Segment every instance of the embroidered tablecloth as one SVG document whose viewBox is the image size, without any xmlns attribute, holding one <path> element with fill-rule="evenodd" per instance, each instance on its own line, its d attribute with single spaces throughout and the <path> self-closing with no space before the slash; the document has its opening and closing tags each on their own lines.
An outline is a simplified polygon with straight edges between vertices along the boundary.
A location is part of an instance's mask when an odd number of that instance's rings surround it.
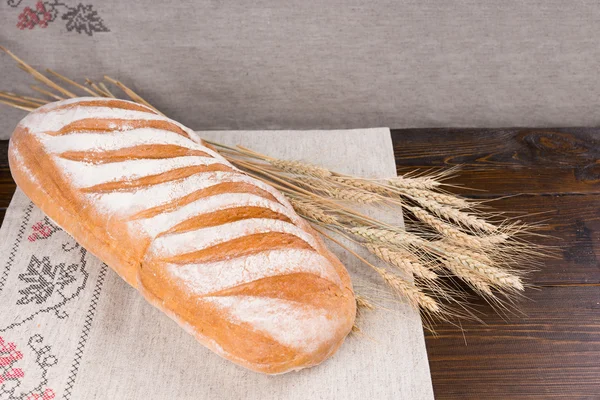
<svg viewBox="0 0 600 400">
<path fill-rule="evenodd" d="M 21 191 L 17 190 L 7 212 L 0 234 L 0 400 L 173 399 L 408 399 L 433 399 L 421 324 L 418 314 L 406 305 L 387 301 L 384 306 L 394 309 L 370 312 L 362 323 L 363 334 L 350 336 L 334 356 L 318 367 L 278 376 L 266 376 L 249 371 L 222 359 L 199 344 L 174 322 L 149 304 L 102 262 L 89 253 L 34 206 Z M 338 171 L 370 177 L 396 175 L 390 135 L 388 128 L 345 131 L 308 131 L 200 132 L 201 136 L 232 144 L 242 144 L 271 155 L 314 162 Z M 376 278 L 347 254 L 330 243 L 330 247 L 349 269 L 358 292 L 377 284 Z"/>
</svg>

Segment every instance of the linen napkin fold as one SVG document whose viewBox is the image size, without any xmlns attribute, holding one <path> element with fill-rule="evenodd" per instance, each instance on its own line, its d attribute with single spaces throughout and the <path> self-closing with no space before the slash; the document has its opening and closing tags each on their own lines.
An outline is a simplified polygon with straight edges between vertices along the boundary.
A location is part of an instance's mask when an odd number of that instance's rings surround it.
<svg viewBox="0 0 600 400">
<path fill-rule="evenodd" d="M 385 305 L 388 310 L 379 309 L 368 313 L 361 326 L 364 334 L 351 334 L 333 357 L 317 367 L 277 376 L 267 376 L 249 371 L 219 357 L 199 344 L 164 314 L 150 305 L 110 269 L 49 220 L 21 191 L 17 190 L 8 210 L 0 234 L 0 399 L 75 400 L 102 399 L 124 400 L 151 399 L 346 399 L 433 399 L 423 334 L 419 315 L 406 304 L 388 301 Z M 370 177 L 395 176 L 396 172 L 390 135 L 388 128 L 326 131 L 217 131 L 199 132 L 202 137 L 230 145 L 240 144 L 276 157 L 309 161 L 341 172 Z M 357 292 L 382 283 L 355 259 L 334 244 L 328 244 L 350 271 Z"/>
</svg>

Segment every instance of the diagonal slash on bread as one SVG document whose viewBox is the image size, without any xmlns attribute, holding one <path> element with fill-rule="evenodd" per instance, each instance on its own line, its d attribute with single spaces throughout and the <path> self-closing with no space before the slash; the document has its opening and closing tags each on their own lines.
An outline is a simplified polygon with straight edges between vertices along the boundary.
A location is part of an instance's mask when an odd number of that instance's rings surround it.
<svg viewBox="0 0 600 400">
<path fill-rule="evenodd" d="M 252 370 L 273 374 L 309 367 L 320 363 L 335 352 L 351 329 L 355 316 L 355 300 L 349 276 L 343 265 L 326 248 L 323 242 L 304 220 L 298 216 L 283 195 L 268 185 L 243 173 L 202 142 L 196 133 L 142 105 L 117 99 L 77 98 L 49 104 L 30 113 L 17 127 L 10 141 L 9 160 L 12 174 L 18 185 L 31 200 L 87 249 L 106 263 L 150 302 L 177 322 L 206 346 L 221 356 Z"/>
</svg>

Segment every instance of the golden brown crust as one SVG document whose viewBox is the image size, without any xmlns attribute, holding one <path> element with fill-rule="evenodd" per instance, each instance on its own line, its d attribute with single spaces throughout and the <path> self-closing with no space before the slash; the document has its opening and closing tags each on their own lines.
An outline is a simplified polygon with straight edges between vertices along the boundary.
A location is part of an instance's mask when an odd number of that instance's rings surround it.
<svg viewBox="0 0 600 400">
<path fill-rule="evenodd" d="M 76 150 L 60 151 L 52 156 L 40 138 L 91 132 L 125 132 L 131 129 L 148 128 L 176 133 L 187 138 L 189 133 L 171 121 L 88 117 L 66 123 L 59 129 L 33 132 L 24 124 L 17 127 L 10 141 L 9 158 L 12 174 L 19 187 L 51 218 L 79 241 L 85 248 L 105 262 L 153 304 L 194 334 L 199 341 L 220 355 L 253 370 L 268 373 L 280 373 L 318 364 L 336 351 L 354 323 L 355 303 L 350 279 L 343 265 L 331 254 L 308 224 L 293 214 L 289 205 L 270 189 L 244 181 L 220 182 L 124 216 L 101 209 L 96 202 L 98 197 L 118 193 L 133 193 L 170 182 L 176 187 L 189 178 L 215 173 L 241 174 L 234 168 L 224 163 L 185 166 L 137 178 L 123 178 L 95 184 L 77 186 L 57 161 L 61 160 L 101 167 L 131 160 L 155 160 L 187 157 L 212 158 L 211 149 L 165 143 L 155 143 L 114 149 Z M 230 237 L 198 250 L 162 253 L 152 247 L 156 240 L 253 221 L 273 222 L 273 230 L 248 232 L 238 237 Z M 318 315 L 326 315 L 322 336 L 305 343 L 297 330 L 282 336 L 275 330 L 252 321 L 252 311 L 235 311 L 229 304 L 241 306 L 243 310 L 254 303 L 246 298 L 291 310 L 292 314 L 280 315 L 302 328 L 302 322 L 293 322 L 294 315 L 315 322 Z M 261 201 L 255 205 L 240 205 L 189 216 L 151 235 L 139 224 L 165 214 L 173 214 L 197 203 L 228 194 Z M 247 259 L 247 264 L 241 272 L 242 282 L 232 275 L 230 284 L 215 284 L 215 290 L 195 288 L 195 281 L 178 271 L 192 268 L 209 269 L 226 262 Z M 91 110 L 101 107 L 146 113 L 158 118 L 151 109 L 128 102 L 113 100 L 84 99 L 71 103 L 54 103 L 33 113 L 51 114 L 53 110 L 76 110 L 81 107 Z M 289 259 L 286 266 L 266 265 L 252 273 L 251 257 L 265 255 L 267 263 L 279 251 L 299 251 L 307 257 L 314 253 L 324 258 L 318 271 L 308 270 L 307 259 Z M 292 231 L 276 231 L 277 223 L 297 227 L 306 237 Z M 239 273 L 223 264 L 224 275 Z M 201 141 L 195 138 L 192 143 L 200 145 Z M 247 280 L 254 273 L 256 278 Z"/>
</svg>

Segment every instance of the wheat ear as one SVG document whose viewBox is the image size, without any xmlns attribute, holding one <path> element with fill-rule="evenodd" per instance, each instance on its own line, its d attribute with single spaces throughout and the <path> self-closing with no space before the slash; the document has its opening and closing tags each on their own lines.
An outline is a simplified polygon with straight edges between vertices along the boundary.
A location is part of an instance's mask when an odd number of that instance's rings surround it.
<svg viewBox="0 0 600 400">
<path fill-rule="evenodd" d="M 499 228 L 484 220 L 473 215 L 459 210 L 450 206 L 441 204 L 435 201 L 418 198 L 413 198 L 417 203 L 439 217 L 452 221 L 462 226 L 474 229 L 478 231 L 489 233 L 496 233 Z"/>
<path fill-rule="evenodd" d="M 390 265 L 394 266 L 405 272 L 412 274 L 416 277 L 429 280 L 433 280 L 438 277 L 435 273 L 423 265 L 414 257 L 408 252 L 400 250 L 393 250 L 382 245 L 369 244 L 365 244 L 365 247 L 373 254 Z"/>
<path fill-rule="evenodd" d="M 398 195 L 395 191 L 385 187 L 385 186 L 375 182 L 360 178 L 337 175 L 329 177 L 330 181 L 350 187 L 356 188 L 370 192 L 384 195 L 393 196 Z"/>
<path fill-rule="evenodd" d="M 493 298 L 493 294 L 489 285 L 486 280 L 479 276 L 479 274 L 474 274 L 472 270 L 464 266 L 460 263 L 452 262 L 447 262 L 443 264 L 450 272 L 461 279 L 468 284 L 477 291 L 482 294 Z"/>
<path fill-rule="evenodd" d="M 333 225 L 338 223 L 337 218 L 332 215 L 328 214 L 320 207 L 317 204 L 302 200 L 294 198 L 289 198 L 290 202 L 298 214 L 319 222 L 326 224 L 331 224 Z"/>
<path fill-rule="evenodd" d="M 442 183 L 430 177 L 422 177 L 410 178 L 402 176 L 398 176 L 387 180 L 387 183 L 392 186 L 403 189 L 413 189 L 432 190 L 438 188 Z"/>
<path fill-rule="evenodd" d="M 408 245 L 421 246 L 425 241 L 417 236 L 408 232 L 402 231 L 394 231 L 380 228 L 368 227 L 354 227 L 352 228 L 346 228 L 347 231 L 369 241 L 381 244 L 386 244 L 402 248 Z"/>
<path fill-rule="evenodd" d="M 389 272 L 383 268 L 373 267 L 376 271 L 393 290 L 407 298 L 414 306 L 422 308 L 433 313 L 438 313 L 441 311 L 439 306 L 435 300 L 424 293 L 417 287 L 413 284 L 408 282 L 396 275 Z"/>
<path fill-rule="evenodd" d="M 315 177 L 320 178 L 327 178 L 332 175 L 332 172 L 325 168 L 302 162 L 298 161 L 291 161 L 276 159 L 269 159 L 268 162 L 272 165 L 284 171 L 295 174 Z"/>
<path fill-rule="evenodd" d="M 445 238 L 453 244 L 464 247 L 478 248 L 494 246 L 504 242 L 508 239 L 508 235 L 502 233 L 491 235 L 473 235 L 466 233 L 452 225 L 436 217 L 423 209 L 416 207 L 408 207 L 409 211 L 419 220 L 433 228 Z"/>
<path fill-rule="evenodd" d="M 442 193 L 434 192 L 430 190 L 417 189 L 411 188 L 404 188 L 399 191 L 404 195 L 416 201 L 425 200 L 451 206 L 460 209 L 466 209 L 470 208 L 474 205 L 470 203 L 465 199 L 452 195 Z"/>
<path fill-rule="evenodd" d="M 447 261 L 443 264 L 460 264 L 464 267 L 474 272 L 482 279 L 486 281 L 491 285 L 498 288 L 505 289 L 523 291 L 524 287 L 521 278 L 499 268 L 488 265 L 466 255 L 460 254 L 450 254 L 445 257 Z"/>
</svg>

